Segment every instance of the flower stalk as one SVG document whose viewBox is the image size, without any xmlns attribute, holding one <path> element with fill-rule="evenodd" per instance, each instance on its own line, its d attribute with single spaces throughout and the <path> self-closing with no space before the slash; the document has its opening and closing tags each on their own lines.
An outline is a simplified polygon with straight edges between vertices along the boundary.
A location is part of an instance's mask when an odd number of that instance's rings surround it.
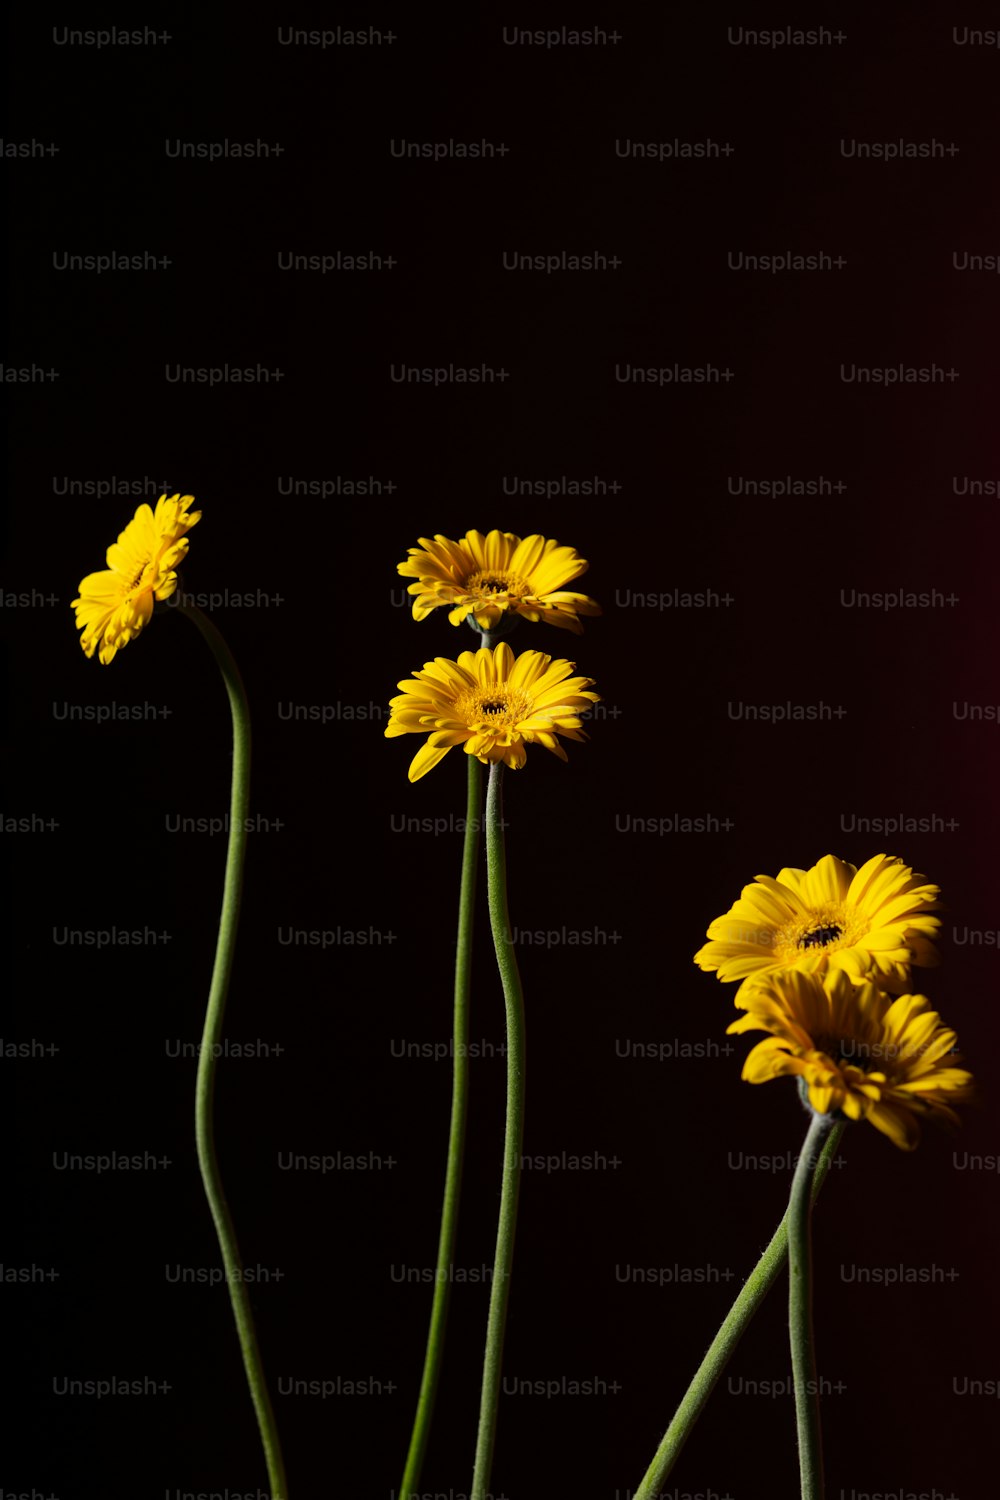
<svg viewBox="0 0 1000 1500">
<path fill-rule="evenodd" d="M 634 1500 L 654 1500 L 661 1492 L 692 1430 L 743 1335 L 786 1263 L 788 1252 L 789 1215 L 787 1210 L 773 1236 L 735 1300 L 689 1386 L 635 1495 Z M 811 1174 L 814 1159 L 808 1152 L 808 1143 L 800 1158 L 800 1166 L 804 1160 L 811 1176 L 811 1201 L 815 1203 L 830 1169 L 846 1125 L 840 1120 L 829 1130 Z"/>
<path fill-rule="evenodd" d="M 821 1424 L 816 1368 L 813 1320 L 811 1220 L 811 1162 L 833 1126 L 832 1116 L 811 1111 L 811 1121 L 793 1179 L 788 1211 L 789 1325 L 797 1426 L 801 1493 L 802 1500 L 823 1500 L 824 1489 Z"/>
<path fill-rule="evenodd" d="M 233 1221 L 223 1188 L 214 1138 L 214 1088 L 227 996 L 234 959 L 243 882 L 250 781 L 251 736 L 249 708 L 241 675 L 224 639 L 209 618 L 197 608 L 183 603 L 177 609 L 199 629 L 220 668 L 228 696 L 233 722 L 233 761 L 229 836 L 220 924 L 197 1072 L 195 1114 L 197 1155 L 204 1187 L 219 1242 L 244 1365 L 265 1455 L 272 1500 L 288 1500 L 288 1490 L 279 1436 L 265 1376 Z"/>
<path fill-rule="evenodd" d="M 428 1442 L 442 1366 L 457 1230 L 468 1108 L 469 1074 L 468 1050 L 474 920 L 482 811 L 482 767 L 477 757 L 468 755 L 467 760 L 467 802 L 460 892 L 454 990 L 452 1098 L 447 1161 L 437 1257 L 434 1295 L 418 1404 L 400 1492 L 401 1500 L 417 1491 Z"/>
<path fill-rule="evenodd" d="M 470 1500 L 486 1500 L 492 1467 L 500 1390 L 503 1348 L 512 1268 L 521 1167 L 524 1119 L 525 1055 L 524 999 L 514 949 L 508 909 L 502 791 L 503 763 L 490 764 L 486 808 L 486 839 L 489 911 L 496 956 L 504 993 L 506 1012 L 507 1076 L 505 1137 L 500 1208 L 489 1310 L 474 1471 Z"/>
</svg>

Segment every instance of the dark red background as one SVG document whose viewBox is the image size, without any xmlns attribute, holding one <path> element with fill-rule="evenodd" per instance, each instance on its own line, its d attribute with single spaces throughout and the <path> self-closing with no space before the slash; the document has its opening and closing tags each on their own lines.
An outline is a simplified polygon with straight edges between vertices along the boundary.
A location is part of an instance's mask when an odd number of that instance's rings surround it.
<svg viewBox="0 0 1000 1500">
<path fill-rule="evenodd" d="M 4 1264 L 55 1267 L 57 1281 L 5 1287 L 5 1364 L 20 1415 L 5 1444 L 0 1486 L 74 1499 L 265 1487 L 225 1290 L 168 1284 L 164 1265 L 215 1266 L 218 1256 L 193 1157 L 193 1061 L 167 1057 L 167 1042 L 200 1036 L 225 855 L 223 839 L 167 834 L 165 817 L 221 815 L 228 801 L 229 729 L 223 688 L 196 632 L 166 616 L 106 669 L 81 655 L 68 602 L 147 491 L 96 499 L 55 494 L 65 478 L 148 478 L 198 496 L 186 587 L 280 596 L 281 604 L 213 612 L 243 668 L 255 718 L 254 811 L 285 826 L 253 838 L 227 1036 L 282 1045 L 281 1056 L 222 1061 L 217 1104 L 221 1160 L 247 1263 L 283 1271 L 253 1297 L 270 1378 L 376 1378 L 397 1388 L 379 1398 L 278 1399 L 293 1494 L 391 1495 L 399 1481 L 416 1394 L 431 1288 L 394 1283 L 391 1268 L 433 1266 L 449 1100 L 448 1064 L 393 1057 L 394 1042 L 447 1042 L 461 834 L 394 833 L 394 819 L 461 816 L 466 782 L 458 753 L 412 788 L 405 771 L 417 742 L 386 742 L 380 718 L 287 723 L 278 705 L 382 706 L 412 668 L 471 644 L 443 616 L 412 622 L 394 568 L 420 535 L 497 527 L 558 537 L 591 559 L 584 587 L 606 607 L 581 638 L 524 626 L 512 644 L 574 655 L 609 710 L 565 766 L 539 750 L 507 785 L 512 920 L 521 928 L 618 932 L 606 946 L 521 950 L 529 1025 L 527 1153 L 602 1153 L 616 1169 L 525 1173 L 505 1366 L 509 1377 L 617 1382 L 606 1396 L 504 1399 L 492 1490 L 516 1500 L 557 1492 L 620 1500 L 633 1491 L 708 1340 L 783 1210 L 790 1173 L 733 1169 L 733 1159 L 795 1152 L 804 1124 L 791 1085 L 752 1090 L 738 1079 L 743 1053 L 657 1060 L 619 1056 L 629 1043 L 724 1043 L 733 994 L 690 963 L 707 924 L 757 871 L 894 852 L 944 887 L 943 967 L 925 978 L 985 1091 L 956 1141 L 932 1132 L 910 1157 L 867 1128 L 851 1129 L 817 1217 L 820 1373 L 846 1388 L 825 1401 L 829 1494 L 920 1491 L 971 1500 L 988 1495 L 994 1407 L 955 1386 L 995 1378 L 997 1174 L 960 1165 L 999 1152 L 994 1096 L 998 949 L 961 940 L 996 930 L 997 723 L 956 716 L 1000 701 L 995 656 L 997 497 L 955 491 L 997 477 L 995 276 L 954 270 L 952 254 L 999 252 L 997 49 L 956 45 L 946 16 L 842 19 L 843 44 L 778 50 L 730 44 L 730 20 L 691 9 L 619 22 L 617 46 L 545 50 L 503 45 L 503 24 L 550 24 L 497 11 L 458 23 L 406 14 L 382 48 L 280 48 L 273 22 L 144 18 L 172 39 L 150 48 L 57 47 L 49 17 L 25 16 L 9 30 L 7 139 L 56 141 L 58 156 L 2 161 L 10 214 L 7 366 L 56 367 L 61 378 L 8 390 L 10 514 L 3 588 L 59 600 L 3 610 L 10 677 L 4 815 L 54 818 L 57 830 L 7 836 L 12 1010 L 3 1035 L 55 1043 L 57 1055 L 1 1062 L 18 1114 L 6 1151 Z M 743 1498 L 795 1492 L 792 1399 L 740 1396 L 723 1382 L 669 1482 L 678 1492 Z M 470 1484 L 487 1290 L 458 1284 L 425 1491 L 461 1495 Z M 459 1264 L 491 1263 L 502 1143 L 503 1062 L 475 1063 Z M 733 1384 L 787 1375 L 782 1284 L 730 1367 Z M 52 1378 L 113 1375 L 165 1379 L 165 1396 L 98 1402 L 55 1396 Z M 616 272 L 546 275 L 504 272 L 502 254 L 597 250 L 622 259 Z M 148 1151 L 171 1158 L 167 1171 L 102 1175 L 54 1171 L 53 1152 Z M 389 365 L 502 365 L 510 378 L 483 388 L 397 386 Z M 472 1038 L 500 1042 L 504 1011 L 481 909 Z M 730 367 L 729 384 L 640 388 L 615 382 L 615 363 Z M 52 255 L 149 251 L 173 261 L 165 271 L 103 276 L 55 271 Z M 166 946 L 98 951 L 56 945 L 52 930 L 147 926 L 173 933 Z M 164 140 L 280 141 L 280 158 L 209 163 L 167 159 Z M 840 254 L 841 271 L 761 275 L 727 270 L 728 251 Z M 492 161 L 397 161 L 389 141 L 503 140 L 510 152 Z M 165 365 L 280 367 L 280 384 L 207 388 L 166 382 Z M 371 1173 L 280 1173 L 276 1152 L 391 1154 L 395 1168 Z M 277 253 L 391 253 L 391 273 L 281 273 Z M 623 161 L 614 142 L 711 139 L 736 147 L 716 161 Z M 953 367 L 956 381 L 890 389 L 842 382 L 840 365 Z M 292 950 L 276 943 L 276 927 L 391 931 L 382 946 Z M 392 480 L 395 491 L 365 498 L 281 497 L 279 477 Z M 729 478 L 822 477 L 843 492 L 775 500 L 730 494 Z M 886 162 L 842 156 L 842 139 L 957 144 L 943 159 Z M 728 705 L 824 702 L 846 714 L 819 724 L 734 721 Z M 618 482 L 598 498 L 504 496 L 511 476 Z M 624 1284 L 615 1269 L 712 1266 L 735 1276 L 708 1286 Z M 851 591 L 938 590 L 956 603 L 888 611 L 843 607 Z M 99 724 L 66 720 L 63 705 L 167 705 L 169 718 Z M 728 833 L 623 833 L 625 818 L 728 817 Z M 937 818 L 958 826 L 894 836 L 844 831 L 845 818 Z M 852 1267 L 955 1269 L 933 1284 L 858 1286 Z M 676 590 L 733 595 L 730 607 L 638 609 L 627 598 Z M 381 15 L 326 17 L 326 25 L 393 25 Z"/>
</svg>

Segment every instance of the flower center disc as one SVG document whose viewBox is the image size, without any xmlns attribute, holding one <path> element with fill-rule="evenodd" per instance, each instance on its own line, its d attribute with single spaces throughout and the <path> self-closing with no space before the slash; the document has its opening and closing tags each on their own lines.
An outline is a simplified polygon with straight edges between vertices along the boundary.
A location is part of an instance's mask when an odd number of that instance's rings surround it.
<svg viewBox="0 0 1000 1500">
<path fill-rule="evenodd" d="M 501 570 L 480 570 L 469 575 L 465 582 L 465 590 L 487 600 L 502 595 L 515 598 L 522 598 L 529 592 L 528 585 L 521 579 L 514 575 Z"/>
<path fill-rule="evenodd" d="M 147 582 L 150 571 L 152 567 L 152 562 L 145 562 L 137 572 L 128 587 L 126 595 L 130 596 L 140 591 Z"/>
<path fill-rule="evenodd" d="M 775 931 L 774 952 L 781 962 L 794 963 L 806 952 L 832 952 L 854 946 L 870 929 L 870 921 L 845 902 L 829 902 L 801 915 Z"/>
<path fill-rule="evenodd" d="M 501 732 L 513 729 L 531 712 L 531 701 L 524 692 L 501 685 L 475 688 L 460 704 L 458 709 L 470 727 L 480 732 Z"/>
<path fill-rule="evenodd" d="M 818 927 L 802 935 L 798 941 L 798 948 L 804 948 L 825 946 L 842 936 L 843 929 L 838 923 L 825 926 Z"/>
</svg>

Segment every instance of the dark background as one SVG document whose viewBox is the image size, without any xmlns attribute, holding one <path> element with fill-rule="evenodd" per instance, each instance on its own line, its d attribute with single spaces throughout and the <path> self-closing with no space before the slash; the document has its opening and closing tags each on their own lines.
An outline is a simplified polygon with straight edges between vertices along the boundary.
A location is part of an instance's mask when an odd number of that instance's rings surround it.
<svg viewBox="0 0 1000 1500">
<path fill-rule="evenodd" d="M 941 968 L 925 977 L 984 1089 L 957 1140 L 931 1130 L 911 1157 L 867 1127 L 849 1131 L 816 1221 L 820 1374 L 843 1388 L 824 1401 L 830 1495 L 917 1491 L 969 1500 L 989 1495 L 995 1407 L 967 1384 L 997 1379 L 996 1177 L 995 1162 L 997 719 L 968 712 L 1000 702 L 995 654 L 998 280 L 952 258 L 1000 253 L 998 49 L 957 43 L 947 14 L 839 17 L 843 41 L 775 49 L 730 40 L 783 14 L 618 17 L 619 42 L 590 47 L 506 46 L 502 27 L 567 24 L 505 9 L 458 21 L 381 13 L 258 19 L 139 15 L 119 23 L 171 34 L 150 46 L 58 45 L 63 17 L 26 11 L 8 27 L 6 141 L 56 144 L 58 154 L 2 159 L 9 213 L 7 367 L 59 371 L 6 389 L 9 410 L 4 630 L 9 674 L 4 812 L 33 831 L 7 831 L 10 1003 L 4 1038 L 38 1042 L 35 1057 L 1 1059 L 17 1122 L 5 1152 L 4 1267 L 42 1267 L 43 1280 L 2 1285 L 10 1413 L 0 1487 L 63 1499 L 265 1490 L 226 1290 L 169 1279 L 219 1262 L 193 1154 L 194 1057 L 170 1055 L 201 1036 L 225 857 L 223 837 L 169 832 L 169 819 L 221 816 L 228 803 L 229 719 L 216 668 L 195 632 L 167 613 L 106 669 L 80 652 L 68 603 L 143 498 L 193 491 L 200 506 L 184 587 L 253 596 L 212 611 L 243 669 L 254 715 L 253 836 L 226 1036 L 266 1054 L 222 1060 L 217 1089 L 218 1148 L 246 1263 L 268 1273 L 253 1299 L 270 1380 L 378 1381 L 381 1395 L 276 1398 L 293 1495 L 394 1495 L 414 1409 L 432 1287 L 397 1279 L 433 1267 L 450 1095 L 449 1063 L 396 1055 L 406 1043 L 447 1045 L 461 833 L 399 832 L 405 818 L 460 818 L 466 789 L 460 753 L 412 787 L 405 771 L 419 740 L 385 741 L 384 706 L 401 676 L 473 643 L 440 613 L 415 625 L 394 567 L 421 535 L 497 527 L 558 537 L 591 559 L 582 587 L 605 605 L 582 637 L 524 624 L 512 643 L 573 656 L 603 694 L 603 709 L 565 767 L 537 748 L 506 786 L 512 921 L 521 929 L 605 933 L 605 943 L 520 947 L 528 1020 L 527 1154 L 598 1153 L 596 1170 L 525 1171 L 505 1365 L 508 1378 L 596 1382 L 595 1396 L 504 1397 L 491 1490 L 515 1500 L 556 1492 L 622 1500 L 635 1488 L 700 1355 L 783 1210 L 789 1162 L 805 1125 L 791 1085 L 752 1090 L 738 1078 L 747 1040 L 724 1052 L 733 992 L 690 963 L 707 925 L 757 872 L 891 851 L 942 885 L 946 901 Z M 787 1375 L 783 1282 L 756 1321 L 669 1481 L 681 1493 L 752 1498 L 796 1491 L 793 1399 L 746 1394 Z M 488 1286 L 456 1284 L 441 1396 L 422 1489 L 456 1499 L 470 1484 Z M 475 1061 L 458 1263 L 474 1276 L 492 1260 L 502 1141 L 503 1057 Z M 488 1054 L 503 1041 L 503 1002 L 480 909 L 472 1035 Z M 502 367 L 508 379 L 480 386 L 394 384 L 391 364 Z M 503 252 L 617 255 L 617 270 L 548 274 L 503 270 Z M 397 39 L 367 46 L 279 46 L 284 24 L 375 27 Z M 502 141 L 508 154 L 485 160 L 398 160 L 390 141 Z M 112 1377 L 168 1383 L 164 1394 L 99 1401 L 56 1395 L 54 1381 Z M 734 252 L 840 255 L 842 269 L 765 274 L 728 269 Z M 280 383 L 202 386 L 167 381 L 173 365 L 278 368 Z M 640 386 L 615 380 L 623 365 L 731 369 L 728 383 Z M 172 264 L 146 272 L 59 272 L 53 257 L 151 251 Z M 887 388 L 842 380 L 841 365 L 956 369 L 957 379 Z M 383 271 L 281 272 L 279 253 L 393 255 Z M 56 1170 L 63 1153 L 150 1153 L 169 1167 L 103 1174 Z M 280 143 L 270 159 L 173 160 L 166 141 Z M 279 1152 L 375 1154 L 380 1171 L 283 1172 Z M 944 157 L 883 162 L 843 154 L 853 140 L 956 144 Z M 730 143 L 712 159 L 623 159 L 615 141 Z M 59 934 L 150 928 L 171 940 L 133 947 L 68 946 Z M 820 722 L 748 722 L 745 704 L 842 707 Z M 381 935 L 367 946 L 283 947 L 286 928 Z M 853 591 L 939 591 L 924 608 L 850 608 Z M 822 478 L 824 494 L 750 496 L 745 481 Z M 509 495 L 515 481 L 599 481 L 597 494 Z M 709 833 L 636 833 L 631 820 L 712 816 Z M 674 590 L 733 596 L 704 609 L 636 604 Z M 282 495 L 291 482 L 339 479 L 372 493 Z M 904 1285 L 857 1284 L 872 1266 L 932 1278 Z M 929 831 L 867 832 L 864 818 L 922 819 Z M 290 706 L 328 708 L 327 721 L 289 719 Z"/>
</svg>

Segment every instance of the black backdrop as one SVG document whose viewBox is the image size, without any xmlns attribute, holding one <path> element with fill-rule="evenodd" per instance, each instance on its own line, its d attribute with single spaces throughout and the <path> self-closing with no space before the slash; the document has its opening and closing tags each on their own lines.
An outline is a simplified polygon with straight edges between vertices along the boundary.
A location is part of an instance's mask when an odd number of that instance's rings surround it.
<svg viewBox="0 0 1000 1500">
<path fill-rule="evenodd" d="M 519 947 L 528 1011 L 527 1153 L 561 1165 L 525 1171 L 505 1366 L 511 1381 L 592 1381 L 593 1395 L 504 1396 L 492 1490 L 516 1500 L 557 1492 L 621 1500 L 636 1486 L 699 1354 L 781 1213 L 803 1121 L 790 1085 L 750 1090 L 724 1037 L 733 994 L 690 963 L 707 924 L 757 871 L 896 852 L 945 889 L 944 965 L 926 978 L 985 1090 L 957 1140 L 932 1131 L 910 1157 L 867 1128 L 850 1131 L 817 1218 L 818 1323 L 831 1492 L 986 1497 L 995 1418 L 973 1382 L 996 1381 L 996 975 L 996 319 L 999 240 L 997 50 L 939 15 L 824 18 L 830 34 L 798 46 L 750 40 L 782 17 L 729 18 L 679 6 L 666 19 L 604 15 L 595 45 L 525 43 L 504 27 L 566 24 L 493 9 L 472 19 L 328 13 L 311 25 L 375 28 L 382 41 L 289 44 L 276 19 L 139 17 L 144 44 L 75 42 L 58 17 L 26 13 L 8 29 L 8 485 L 3 619 L 11 688 L 5 736 L 5 823 L 11 988 L 3 1070 L 18 1116 L 5 1153 L 5 1364 L 19 1416 L 4 1442 L 3 1493 L 114 1497 L 263 1492 L 264 1480 L 225 1289 L 176 1279 L 218 1264 L 193 1155 L 192 1088 L 226 851 L 222 836 L 170 830 L 227 808 L 230 728 L 219 676 L 195 631 L 168 613 L 105 669 L 79 651 L 68 601 L 143 498 L 189 490 L 201 506 L 184 587 L 230 598 L 211 610 L 244 671 L 254 717 L 253 838 L 226 1036 L 257 1054 L 222 1059 L 217 1103 L 220 1152 L 272 1381 L 372 1381 L 371 1395 L 276 1397 L 294 1493 L 391 1496 L 398 1485 L 420 1371 L 433 1261 L 449 1102 L 447 1044 L 465 770 L 458 752 L 413 788 L 405 769 L 418 742 L 384 740 L 384 704 L 412 668 L 471 644 L 440 615 L 413 623 L 394 566 L 421 535 L 497 527 L 558 537 L 592 560 L 583 586 L 605 605 L 582 638 L 524 625 L 513 644 L 573 655 L 605 698 L 567 766 L 537 749 L 506 788 L 513 923 L 559 936 Z M 470 1136 L 449 1346 L 423 1490 L 458 1497 L 469 1485 L 502 1145 L 503 1007 L 483 909 L 477 931 Z M 752 1392 L 786 1376 L 782 1288 L 759 1316 L 670 1481 L 678 1492 L 743 1498 L 794 1492 L 792 1398 Z M 62 1381 L 117 1377 L 170 1386 L 133 1399 L 62 1396 Z M 140 1171 L 65 1171 L 65 1155 L 114 1152 L 170 1162 Z M 401 366 L 491 368 L 484 384 L 396 382 Z M 381 255 L 381 270 L 283 270 L 289 256 Z M 512 256 L 597 254 L 605 270 L 507 270 Z M 369 1170 L 284 1171 L 287 1153 L 370 1156 Z M 177 382 L 177 368 L 271 371 L 256 384 Z M 408 144 L 488 142 L 496 155 L 396 156 Z M 148 255 L 144 270 L 74 270 L 67 256 Z M 66 934 L 168 933 L 138 946 L 71 945 Z M 747 270 L 745 256 L 828 256 L 812 269 Z M 818 719 L 751 719 L 746 706 L 826 706 Z M 190 156 L 221 143 L 265 143 L 270 155 Z M 334 933 L 326 949 L 282 944 L 289 928 Z M 904 369 L 933 379 L 862 383 L 856 372 Z M 870 1269 L 896 1269 L 900 1284 L 864 1284 Z M 633 368 L 668 371 L 659 384 L 623 378 Z M 890 607 L 860 606 L 858 593 L 894 594 Z"/>
</svg>

